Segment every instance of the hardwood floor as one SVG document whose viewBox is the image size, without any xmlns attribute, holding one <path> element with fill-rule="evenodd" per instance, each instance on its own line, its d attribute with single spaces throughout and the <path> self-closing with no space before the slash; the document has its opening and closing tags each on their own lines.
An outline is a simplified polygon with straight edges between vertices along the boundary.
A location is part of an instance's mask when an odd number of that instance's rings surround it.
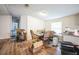
<svg viewBox="0 0 79 59">
<path fill-rule="evenodd" d="M 26 41 L 20 42 L 8 41 L 10 42 L 6 42 L 0 50 L 0 55 L 32 55 L 32 54 L 29 50 L 29 49 L 31 46 L 32 45 L 30 41 Z M 45 47 L 43 48 L 38 52 L 33 54 L 36 55 L 52 55 L 56 54 L 56 47 Z"/>
</svg>

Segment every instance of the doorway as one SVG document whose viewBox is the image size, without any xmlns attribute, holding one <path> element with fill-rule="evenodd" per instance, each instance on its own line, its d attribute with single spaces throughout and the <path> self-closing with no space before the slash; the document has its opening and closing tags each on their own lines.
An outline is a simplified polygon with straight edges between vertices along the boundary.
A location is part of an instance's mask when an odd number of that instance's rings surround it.
<svg viewBox="0 0 79 59">
<path fill-rule="evenodd" d="M 16 38 L 16 29 L 18 29 L 20 24 L 20 17 L 18 17 L 12 16 L 12 22 L 11 33 L 11 38 Z"/>
</svg>

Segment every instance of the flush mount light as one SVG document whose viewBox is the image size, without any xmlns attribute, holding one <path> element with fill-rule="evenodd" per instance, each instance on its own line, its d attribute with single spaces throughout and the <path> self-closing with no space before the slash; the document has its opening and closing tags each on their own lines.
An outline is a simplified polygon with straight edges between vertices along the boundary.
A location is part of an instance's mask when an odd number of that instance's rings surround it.
<svg viewBox="0 0 79 59">
<path fill-rule="evenodd" d="M 37 13 L 42 16 L 47 16 L 47 12 L 46 11 L 42 11 L 42 12 Z"/>
</svg>

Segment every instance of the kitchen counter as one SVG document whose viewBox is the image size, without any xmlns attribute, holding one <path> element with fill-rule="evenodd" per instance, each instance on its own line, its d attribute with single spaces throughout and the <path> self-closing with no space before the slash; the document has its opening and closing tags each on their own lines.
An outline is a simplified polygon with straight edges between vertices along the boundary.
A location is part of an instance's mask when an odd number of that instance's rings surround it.
<svg viewBox="0 0 79 59">
<path fill-rule="evenodd" d="M 63 33 L 63 35 L 66 35 L 75 37 L 79 37 L 79 36 L 78 36 L 71 34 L 67 34 Z"/>
<path fill-rule="evenodd" d="M 79 45 L 79 36 L 72 35 L 68 34 L 63 34 L 63 41 L 66 41 L 71 42 L 76 45 Z"/>
</svg>

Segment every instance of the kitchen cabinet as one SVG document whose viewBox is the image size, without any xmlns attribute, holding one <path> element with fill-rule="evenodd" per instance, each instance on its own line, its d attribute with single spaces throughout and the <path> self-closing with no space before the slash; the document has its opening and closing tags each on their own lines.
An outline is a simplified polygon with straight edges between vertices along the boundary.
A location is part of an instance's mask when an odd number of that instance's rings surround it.
<svg viewBox="0 0 79 59">
<path fill-rule="evenodd" d="M 79 45 L 79 37 L 74 36 L 70 35 L 63 35 L 63 41 L 66 41 L 71 42 L 76 45 Z"/>
</svg>

